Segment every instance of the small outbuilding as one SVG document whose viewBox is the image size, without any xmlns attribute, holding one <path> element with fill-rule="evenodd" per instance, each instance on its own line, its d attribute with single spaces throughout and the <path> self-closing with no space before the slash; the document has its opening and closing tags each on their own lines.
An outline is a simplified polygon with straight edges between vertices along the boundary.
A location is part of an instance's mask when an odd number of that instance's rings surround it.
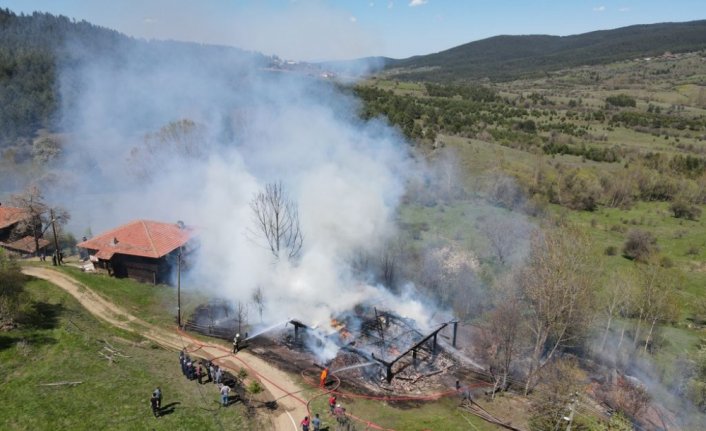
<svg viewBox="0 0 706 431">
<path fill-rule="evenodd" d="M 161 283 L 168 283 L 177 261 L 177 256 L 188 248 L 187 244 L 192 238 L 192 230 L 181 222 L 175 223 L 167 223 L 145 220 L 136 220 L 79 243 L 77 247 L 85 249 L 96 267 L 107 270 L 109 274 L 118 277 L 127 277 L 143 282 L 156 284 Z"/>
</svg>

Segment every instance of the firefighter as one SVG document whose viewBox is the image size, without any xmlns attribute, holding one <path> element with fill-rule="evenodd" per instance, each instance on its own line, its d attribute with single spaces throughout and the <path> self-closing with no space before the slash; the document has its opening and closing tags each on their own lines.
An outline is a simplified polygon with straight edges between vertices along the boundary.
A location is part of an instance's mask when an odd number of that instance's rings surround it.
<svg viewBox="0 0 706 431">
<path fill-rule="evenodd" d="M 240 335 L 241 334 L 237 333 L 236 334 L 233 341 L 233 353 L 237 353 L 239 351 L 240 345 Z"/>
<path fill-rule="evenodd" d="M 325 386 L 329 371 L 329 370 L 327 366 L 321 373 L 320 378 L 320 387 L 322 388 L 326 387 Z"/>
</svg>

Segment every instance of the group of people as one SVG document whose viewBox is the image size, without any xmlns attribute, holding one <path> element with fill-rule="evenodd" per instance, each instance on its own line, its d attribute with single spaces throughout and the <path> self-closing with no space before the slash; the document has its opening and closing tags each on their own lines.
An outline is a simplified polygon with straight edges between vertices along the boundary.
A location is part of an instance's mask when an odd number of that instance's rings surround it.
<svg viewBox="0 0 706 431">
<path fill-rule="evenodd" d="M 328 400 L 329 410 L 330 414 L 334 416 L 339 425 L 343 425 L 347 420 L 345 409 L 337 402 L 337 398 L 335 394 L 331 394 Z M 300 423 L 303 431 L 319 431 L 321 426 L 321 420 L 318 413 L 313 418 L 305 417 Z"/>
<path fill-rule="evenodd" d="M 310 420 L 308 416 L 307 416 L 301 421 L 302 431 L 310 431 L 310 426 L 312 431 L 320 431 L 321 421 L 318 413 Z"/>
<path fill-rule="evenodd" d="M 228 405 L 231 388 L 227 385 L 223 383 L 224 371 L 217 365 L 210 361 L 198 360 L 200 361 L 193 360 L 189 357 L 185 349 L 179 352 L 179 356 L 182 372 L 189 380 L 197 380 L 199 384 L 211 382 L 217 385 L 219 389 L 221 403 L 224 407 Z M 204 382 L 204 376 L 206 379 Z"/>
<path fill-rule="evenodd" d="M 222 371 L 219 366 L 209 361 L 200 360 L 200 361 L 193 360 L 187 355 L 185 350 L 182 350 L 179 355 L 182 372 L 189 380 L 197 380 L 199 384 L 202 384 L 206 382 L 212 382 L 216 384 L 221 383 L 222 377 Z"/>
</svg>

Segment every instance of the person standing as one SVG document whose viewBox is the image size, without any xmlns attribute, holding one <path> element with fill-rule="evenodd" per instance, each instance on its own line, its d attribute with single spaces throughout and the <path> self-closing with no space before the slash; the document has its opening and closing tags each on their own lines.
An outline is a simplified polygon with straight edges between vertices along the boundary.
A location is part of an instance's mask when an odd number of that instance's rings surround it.
<svg viewBox="0 0 706 431">
<path fill-rule="evenodd" d="M 197 380 L 199 384 L 203 384 L 202 377 L 203 379 L 203 370 L 201 364 L 199 364 L 196 370 L 196 374 Z"/>
<path fill-rule="evenodd" d="M 222 372 L 221 368 L 217 366 L 216 369 L 216 377 L 215 382 L 216 384 L 220 384 L 222 379 Z"/>
<path fill-rule="evenodd" d="M 209 362 L 209 364 L 206 370 L 207 370 L 207 372 L 208 382 L 212 382 L 214 378 L 214 368 L 213 364 Z"/>
<path fill-rule="evenodd" d="M 154 416 L 157 417 L 159 416 L 158 399 L 155 395 L 156 394 L 152 394 L 150 401 L 151 408 Z"/>
<path fill-rule="evenodd" d="M 228 404 L 228 400 L 230 391 L 230 387 L 226 385 L 222 385 L 220 390 L 222 407 L 226 407 Z"/>
<path fill-rule="evenodd" d="M 159 387 L 157 387 L 154 392 L 153 394 L 157 399 L 157 408 L 160 409 L 161 409 L 162 403 L 162 395 L 161 388 Z"/>
<path fill-rule="evenodd" d="M 328 402 L 329 404 L 330 414 L 334 414 L 334 410 L 336 406 L 337 398 L 335 395 L 331 395 L 329 398 Z"/>
<path fill-rule="evenodd" d="M 316 413 L 314 418 L 311 420 L 312 430 L 313 431 L 320 431 L 321 421 L 318 413 Z"/>
<path fill-rule="evenodd" d="M 241 334 L 237 333 L 236 334 L 233 341 L 233 353 L 237 353 L 239 351 L 240 345 L 240 335 Z"/>
<path fill-rule="evenodd" d="M 310 421 L 308 416 L 306 416 L 301 422 L 302 431 L 309 431 Z"/>
</svg>

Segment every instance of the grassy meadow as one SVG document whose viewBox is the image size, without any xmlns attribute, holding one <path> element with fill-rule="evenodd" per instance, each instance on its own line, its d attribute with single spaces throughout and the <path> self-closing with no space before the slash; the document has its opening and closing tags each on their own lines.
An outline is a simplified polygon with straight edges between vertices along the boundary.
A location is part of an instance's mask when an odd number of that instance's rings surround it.
<svg viewBox="0 0 706 431">
<path fill-rule="evenodd" d="M 218 390 L 212 385 L 199 385 L 184 378 L 179 367 L 177 353 L 166 350 L 134 334 L 110 327 L 87 313 L 75 299 L 50 283 L 40 280 L 33 280 L 25 284 L 29 299 L 23 312 L 18 329 L 0 334 L 0 372 L 2 376 L 0 396 L 0 421 L 2 430 L 89 430 L 100 429 L 123 430 L 183 430 L 262 429 L 240 404 L 236 404 L 224 409 L 219 406 Z M 160 418 L 153 417 L 149 404 L 150 395 L 156 386 L 161 386 L 166 414 Z M 111 355 L 107 348 L 115 349 L 125 356 L 115 355 L 112 363 L 101 354 Z M 76 385 L 42 386 L 48 383 L 83 382 Z"/>
</svg>

